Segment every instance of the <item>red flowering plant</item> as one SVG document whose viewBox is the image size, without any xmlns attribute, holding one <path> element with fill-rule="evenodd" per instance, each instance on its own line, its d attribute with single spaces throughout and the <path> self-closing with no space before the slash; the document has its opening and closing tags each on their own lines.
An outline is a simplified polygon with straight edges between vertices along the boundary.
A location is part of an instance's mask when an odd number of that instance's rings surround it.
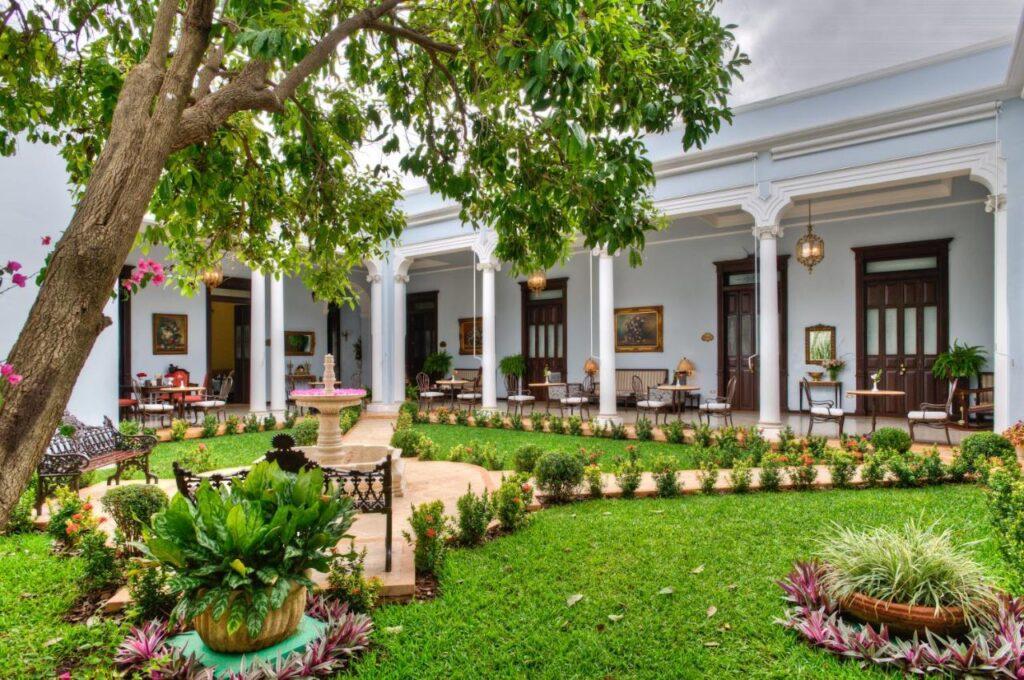
<svg viewBox="0 0 1024 680">
<path fill-rule="evenodd" d="M 1024 421 L 1019 421 L 1003 432 L 1003 436 L 1011 442 L 1014 446 L 1019 448 L 1024 447 Z"/>
<path fill-rule="evenodd" d="M 88 533 L 97 529 L 107 518 L 93 515 L 93 504 L 81 498 L 75 491 L 62 487 L 57 491 L 55 500 L 48 503 L 50 514 L 50 520 L 47 531 L 63 548 L 75 548 L 82 537 Z"/>
<path fill-rule="evenodd" d="M 409 521 L 413 532 L 404 531 L 403 536 L 414 548 L 414 556 L 415 568 L 418 573 L 435 574 L 441 567 L 445 558 L 450 531 L 448 518 L 444 514 L 444 505 L 442 501 L 438 500 L 413 507 Z"/>
<path fill-rule="evenodd" d="M 527 474 L 519 474 L 504 477 L 501 484 L 491 497 L 495 515 L 503 531 L 512 532 L 518 530 L 526 523 L 529 507 L 533 499 L 534 489 Z"/>
</svg>

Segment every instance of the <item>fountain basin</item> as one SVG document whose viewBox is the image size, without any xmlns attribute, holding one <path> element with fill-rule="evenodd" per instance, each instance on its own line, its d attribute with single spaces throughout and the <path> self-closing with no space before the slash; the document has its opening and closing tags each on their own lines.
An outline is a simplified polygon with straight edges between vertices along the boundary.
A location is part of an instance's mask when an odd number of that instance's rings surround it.
<svg viewBox="0 0 1024 680">
<path fill-rule="evenodd" d="M 298 406 L 313 408 L 318 411 L 319 427 L 317 443 L 312 447 L 307 447 L 307 453 L 310 458 L 322 464 L 334 465 L 342 451 L 342 434 L 339 422 L 339 413 L 344 408 L 360 405 L 366 394 L 365 390 L 357 389 L 304 389 L 293 391 L 290 395 Z"/>
</svg>

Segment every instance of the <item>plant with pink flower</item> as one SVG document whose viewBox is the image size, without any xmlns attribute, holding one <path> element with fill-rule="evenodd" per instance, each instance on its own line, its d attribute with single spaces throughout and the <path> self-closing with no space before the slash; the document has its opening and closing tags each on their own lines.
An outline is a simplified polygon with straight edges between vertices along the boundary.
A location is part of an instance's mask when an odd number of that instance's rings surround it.
<svg viewBox="0 0 1024 680">
<path fill-rule="evenodd" d="M 166 275 L 162 264 L 151 259 L 144 258 L 140 258 L 136 266 L 129 277 L 121 280 L 121 286 L 127 294 L 131 295 L 136 293 L 150 284 L 158 286 L 163 285 L 166 281 Z"/>
<path fill-rule="evenodd" d="M 6 362 L 0 362 L 0 377 L 4 378 L 11 385 L 18 385 L 23 380 L 23 376 L 15 372 L 14 366 Z"/>
</svg>

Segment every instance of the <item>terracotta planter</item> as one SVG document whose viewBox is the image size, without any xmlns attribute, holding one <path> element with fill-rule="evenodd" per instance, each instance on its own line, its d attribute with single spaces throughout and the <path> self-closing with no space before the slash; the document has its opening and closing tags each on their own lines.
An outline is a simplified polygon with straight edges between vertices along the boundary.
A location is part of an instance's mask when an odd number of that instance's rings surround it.
<svg viewBox="0 0 1024 680">
<path fill-rule="evenodd" d="M 305 586 L 295 586 L 279 609 L 270 611 L 258 636 L 252 638 L 244 624 L 232 634 L 227 633 L 227 623 L 231 609 L 230 604 L 222 618 L 214 620 L 209 609 L 194 619 L 192 623 L 201 640 L 212 650 L 223 653 L 239 653 L 257 651 L 281 642 L 295 633 L 305 610 L 306 590 Z M 232 601 L 236 595 L 231 595 Z"/>
<path fill-rule="evenodd" d="M 954 635 L 964 632 L 966 628 L 964 613 L 960 607 L 945 607 L 937 610 L 931 607 L 900 604 L 878 599 L 860 593 L 856 593 L 840 602 L 841 609 L 863 621 L 876 625 L 885 624 L 890 630 L 896 633 L 909 636 L 916 632 L 922 635 L 926 629 L 940 635 Z"/>
</svg>

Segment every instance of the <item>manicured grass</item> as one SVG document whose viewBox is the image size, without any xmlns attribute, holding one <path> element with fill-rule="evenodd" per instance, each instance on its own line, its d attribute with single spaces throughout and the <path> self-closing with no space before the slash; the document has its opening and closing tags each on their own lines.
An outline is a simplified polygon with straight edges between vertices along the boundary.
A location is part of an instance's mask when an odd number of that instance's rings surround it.
<svg viewBox="0 0 1024 680">
<path fill-rule="evenodd" d="M 454 550 L 441 576 L 441 597 L 429 603 L 384 607 L 374 616 L 378 629 L 373 650 L 355 665 L 356 675 L 366 678 L 739 678 L 853 678 L 886 676 L 876 669 L 864 670 L 805 645 L 772 621 L 784 610 L 775 580 L 785 575 L 794 560 L 807 557 L 832 520 L 848 526 L 901 525 L 912 517 L 952 528 L 958 541 L 980 541 L 969 548 L 1004 585 L 1008 581 L 988 526 L 983 492 L 972 486 L 946 486 L 923 489 L 842 491 L 690 497 L 670 500 L 600 501 L 558 507 L 535 514 L 527 529 L 479 548 Z M 578 592 L 585 597 L 571 608 L 565 600 Z M 666 586 L 675 589 L 672 595 L 657 594 Z"/>
<path fill-rule="evenodd" d="M 210 457 L 215 465 L 215 469 L 243 466 L 251 464 L 272 448 L 271 441 L 276 434 L 291 434 L 292 430 L 280 430 L 271 432 L 247 433 L 209 438 L 160 443 L 154 449 L 150 458 L 151 471 L 162 479 L 173 478 L 172 462 L 179 460 L 185 452 L 202 444 L 208 447 Z M 143 478 L 140 473 L 134 471 L 122 478 Z M 105 479 L 112 474 L 112 470 L 105 470 L 102 478 Z"/>
<path fill-rule="evenodd" d="M 622 440 L 513 430 L 438 424 L 417 424 L 413 427 L 433 440 L 445 455 L 455 444 L 466 444 L 474 440 L 484 443 L 492 443 L 497 447 L 499 455 L 506 461 L 506 468 L 511 470 L 511 457 L 518 448 L 527 445 L 537 445 L 546 450 L 576 451 L 582 448 L 589 453 L 599 453 L 598 462 L 604 470 L 612 470 L 616 457 L 626 457 L 626 446 L 635 446 L 642 462 L 648 464 L 654 458 L 661 455 L 670 455 L 678 459 L 681 467 L 685 469 L 696 467 L 693 446 L 652 441 Z"/>
<path fill-rule="evenodd" d="M 77 585 L 82 575 L 82 563 L 78 557 L 66 558 L 54 556 L 50 551 L 50 538 L 44 534 L 33 533 L 13 536 L 0 536 L 0 678 L 53 678 L 60 669 L 74 667 L 73 678 L 112 677 L 112 651 L 127 632 L 127 627 L 110 620 L 100 620 L 92 626 L 66 623 L 61 619 L 79 595 Z"/>
</svg>

